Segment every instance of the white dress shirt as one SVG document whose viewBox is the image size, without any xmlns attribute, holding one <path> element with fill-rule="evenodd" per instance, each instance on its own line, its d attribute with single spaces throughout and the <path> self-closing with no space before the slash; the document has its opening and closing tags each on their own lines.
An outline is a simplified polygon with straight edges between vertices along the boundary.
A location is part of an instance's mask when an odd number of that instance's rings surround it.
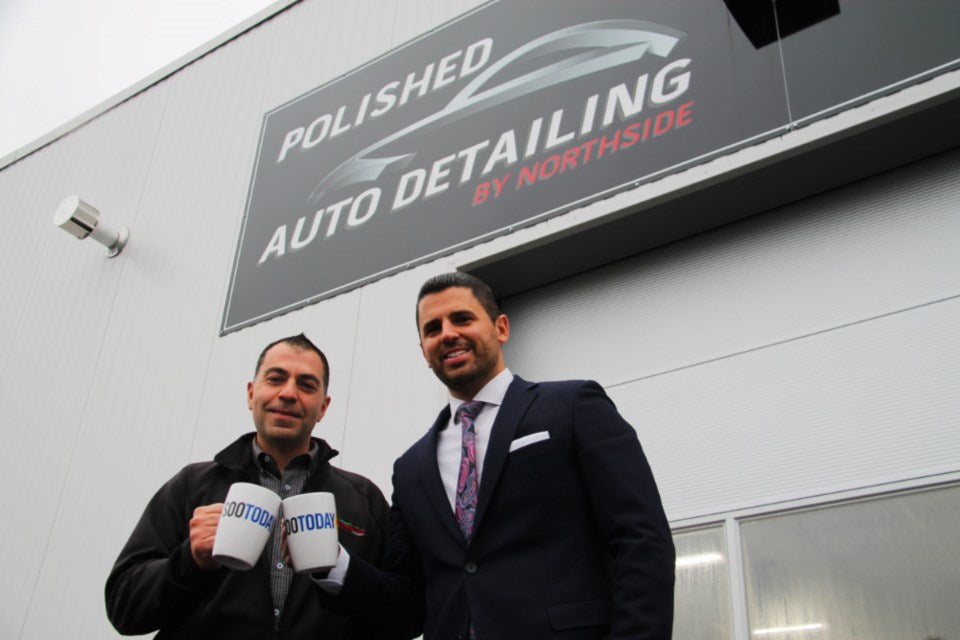
<svg viewBox="0 0 960 640">
<path fill-rule="evenodd" d="M 507 368 L 492 379 L 473 397 L 473 401 L 481 401 L 485 403 L 474 421 L 476 456 L 478 475 L 478 482 L 482 482 L 482 469 L 493 425 L 507 390 L 514 376 Z M 447 425 L 439 434 L 437 446 L 437 461 L 440 474 L 451 508 L 455 508 L 456 491 L 462 452 L 462 427 L 456 420 L 457 410 L 465 401 L 449 396 L 451 416 Z"/>
<path fill-rule="evenodd" d="M 483 401 L 485 405 L 475 419 L 474 428 L 476 435 L 476 457 L 478 472 L 478 482 L 482 482 L 482 474 L 483 464 L 493 425 L 507 390 L 513 379 L 513 374 L 505 368 L 485 385 L 474 397 L 473 401 Z M 451 506 L 451 511 L 455 509 L 456 488 L 461 457 L 462 441 L 462 429 L 456 421 L 456 411 L 465 401 L 449 396 L 451 416 L 445 428 L 439 433 L 437 447 L 437 462 L 441 478 Z M 341 545 L 337 564 L 326 577 L 313 576 L 313 581 L 328 593 L 337 594 L 342 587 L 349 565 L 349 553 Z"/>
</svg>

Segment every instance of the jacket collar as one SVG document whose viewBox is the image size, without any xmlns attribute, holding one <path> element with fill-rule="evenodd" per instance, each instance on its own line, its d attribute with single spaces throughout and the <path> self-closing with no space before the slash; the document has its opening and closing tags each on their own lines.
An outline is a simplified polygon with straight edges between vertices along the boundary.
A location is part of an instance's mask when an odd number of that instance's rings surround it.
<svg viewBox="0 0 960 640">
<path fill-rule="evenodd" d="M 256 476 L 258 472 L 252 454 L 252 441 L 256 435 L 255 431 L 243 435 L 218 453 L 214 458 L 215 462 L 226 468 L 245 472 L 249 475 Z M 310 474 L 312 476 L 329 465 L 329 461 L 340 453 L 319 437 L 310 439 L 318 445 L 318 454 L 311 465 Z"/>
<path fill-rule="evenodd" d="M 447 425 L 450 419 L 451 411 L 450 404 L 443 407 L 434 423 L 426 434 L 415 444 L 417 455 L 415 467 L 419 472 L 420 479 L 429 503 L 441 521 L 452 535 L 463 541 L 463 537 L 450 506 L 439 471 L 437 460 L 437 446 L 439 434 Z"/>
<path fill-rule="evenodd" d="M 501 473 L 516 430 L 531 403 L 538 394 L 537 385 L 515 376 L 508 388 L 493 426 L 483 465 L 474 530 L 478 529 L 483 515 L 489 502 Z M 428 432 L 419 442 L 419 458 L 418 467 L 425 491 L 433 508 L 450 533 L 465 543 L 461 532 L 451 509 L 439 472 L 437 461 L 437 444 L 439 433 L 449 422 L 451 409 L 448 404 L 443 409 Z"/>
<path fill-rule="evenodd" d="M 483 517 L 499 479 L 509 452 L 509 447 L 514 438 L 518 427 L 529 407 L 538 394 L 538 384 L 529 382 L 516 375 L 507 391 L 493 426 L 484 459 L 479 490 L 477 508 L 473 527 L 475 532 L 481 525 Z"/>
</svg>

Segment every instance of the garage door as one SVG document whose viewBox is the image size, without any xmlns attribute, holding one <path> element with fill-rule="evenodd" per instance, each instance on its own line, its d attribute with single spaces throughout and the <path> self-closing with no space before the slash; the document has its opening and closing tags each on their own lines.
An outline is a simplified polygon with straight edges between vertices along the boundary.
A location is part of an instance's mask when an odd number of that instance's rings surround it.
<svg viewBox="0 0 960 640">
<path fill-rule="evenodd" d="M 599 380 L 639 433 L 659 482 L 669 518 L 674 521 L 920 477 L 939 478 L 960 470 L 960 166 L 960 152 L 946 154 L 503 301 L 513 328 L 506 359 L 513 371 L 529 379 L 590 378 Z"/>
</svg>

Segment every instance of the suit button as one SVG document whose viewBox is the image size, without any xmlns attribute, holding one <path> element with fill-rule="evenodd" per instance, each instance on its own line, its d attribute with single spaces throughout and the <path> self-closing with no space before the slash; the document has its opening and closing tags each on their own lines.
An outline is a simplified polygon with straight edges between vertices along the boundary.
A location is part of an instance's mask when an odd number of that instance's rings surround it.
<svg viewBox="0 0 960 640">
<path fill-rule="evenodd" d="M 477 565 L 473 562 L 468 562 L 465 566 L 465 571 L 469 574 L 474 574 L 476 573 L 478 569 Z"/>
</svg>

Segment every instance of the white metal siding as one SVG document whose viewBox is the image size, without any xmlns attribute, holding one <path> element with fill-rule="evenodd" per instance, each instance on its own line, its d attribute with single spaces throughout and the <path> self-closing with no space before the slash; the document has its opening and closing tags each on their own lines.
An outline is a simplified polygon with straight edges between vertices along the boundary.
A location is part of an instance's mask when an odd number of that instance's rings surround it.
<svg viewBox="0 0 960 640">
<path fill-rule="evenodd" d="M 658 478 L 670 518 L 675 520 L 920 476 L 960 470 L 960 329 L 960 153 L 952 153 L 586 274 L 506 302 L 513 329 L 507 360 L 517 373 L 535 379 L 590 376 L 600 381 L 638 430 Z"/>
<path fill-rule="evenodd" d="M 381 328 L 390 307 L 433 272 L 451 268 L 442 261 L 221 338 L 218 328 L 264 112 L 436 26 L 476 4 L 438 2 L 399 12 L 397 3 L 301 2 L 199 59 L 163 81 L 0 172 L 0 206 L 6 227 L 0 241 L 4 302 L 0 311 L 0 403 L 5 409 L 4 447 L 0 448 L 0 496 L 6 512 L 18 514 L 0 532 L 0 638 L 116 637 L 104 614 L 103 585 L 113 561 L 152 493 L 187 461 L 207 459 L 241 433 L 253 429 L 244 392 L 260 348 L 277 337 L 305 331 L 331 358 L 333 405 L 316 433 L 344 452 L 339 463 L 372 476 L 389 496 L 390 462 L 425 428 L 437 407 L 438 385 L 424 366 L 422 376 L 390 376 L 418 356 L 412 318 L 394 333 Z M 107 261 L 101 248 L 88 240 L 79 243 L 51 225 L 52 213 L 61 199 L 74 192 L 94 204 L 111 225 L 130 227 L 131 241 L 120 257 Z M 397 420 L 405 411 L 376 400 L 381 387 L 402 402 L 418 402 L 421 408 L 415 420 Z M 369 433 L 397 421 L 388 438 L 370 439 Z M 355 362 L 364 375 L 378 379 L 376 388 L 355 379 Z M 346 439 L 347 426 L 364 423 Z"/>
<path fill-rule="evenodd" d="M 106 219 L 116 226 L 132 224 L 138 207 L 139 192 L 149 165 L 156 128 L 152 114 L 162 109 L 162 93 L 131 100 L 124 116 L 94 121 L 45 153 L 29 157 L 3 173 L 4 181 L 11 180 L 16 197 L 9 210 L 3 205 L 8 232 L 3 236 L 3 368 L 0 372 L 0 398 L 5 408 L 4 445 L 0 450 L 0 502 L 8 513 L 18 514 L 0 529 L 0 594 L 0 637 L 18 637 L 34 600 L 40 572 L 48 563 L 57 523 L 71 531 L 99 531 L 96 515 L 105 509 L 88 510 L 79 518 L 61 519 L 61 508 L 70 507 L 65 492 L 82 426 L 82 417 L 91 400 L 91 390 L 102 360 L 103 339 L 113 311 L 126 262 L 105 259 L 104 250 L 90 242 L 81 243 L 52 227 L 52 212 L 63 197 L 78 190 L 103 210 Z M 90 575 L 89 598 L 94 598 L 92 585 L 104 575 L 99 567 L 82 566 Z M 91 499 L 103 499 L 97 484 L 83 484 Z M 87 547 L 72 548 L 79 565 L 84 565 Z M 49 620 L 58 618 L 47 609 L 42 616 Z M 65 566 L 51 567 L 62 577 Z M 88 597 L 71 594 L 74 601 Z"/>
</svg>

